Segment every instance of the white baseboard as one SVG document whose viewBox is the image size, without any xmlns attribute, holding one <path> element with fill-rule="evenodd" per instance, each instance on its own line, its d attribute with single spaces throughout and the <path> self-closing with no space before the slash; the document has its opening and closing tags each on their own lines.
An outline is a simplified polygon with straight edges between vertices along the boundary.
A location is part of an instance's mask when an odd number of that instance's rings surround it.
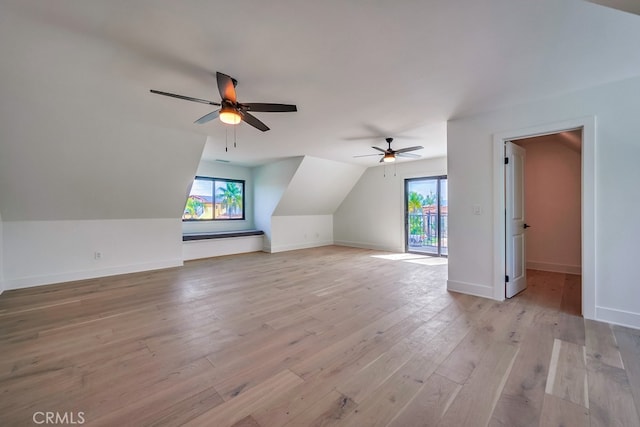
<svg viewBox="0 0 640 427">
<path fill-rule="evenodd" d="M 629 312 L 620 310 L 603 307 L 596 307 L 596 320 L 603 321 L 609 323 L 625 326 L 637 329 L 640 329 L 640 314 L 638 313 Z"/>
<path fill-rule="evenodd" d="M 332 241 L 320 241 L 316 242 L 308 242 L 295 244 L 281 245 L 272 245 L 269 252 L 273 253 L 303 249 L 333 245 L 335 243 Z"/>
<path fill-rule="evenodd" d="M 5 280 L 4 285 L 6 290 L 18 289 L 66 282 L 96 278 L 108 276 L 169 268 L 183 266 L 182 259 L 169 260 L 146 263 L 117 266 L 100 269 L 69 272 L 49 275 L 25 277 L 16 279 Z"/>
<path fill-rule="evenodd" d="M 530 269 L 543 271 L 563 273 L 581 275 L 582 271 L 581 266 L 556 264 L 552 263 L 539 262 L 535 261 L 527 261 L 527 268 Z"/>
<path fill-rule="evenodd" d="M 482 285 L 476 284 L 457 281 L 447 280 L 447 290 L 486 298 L 494 299 L 493 291 L 493 287 L 489 287 Z"/>
<path fill-rule="evenodd" d="M 340 246 L 352 247 L 357 248 L 374 250 L 387 252 L 402 253 L 406 252 L 404 248 L 396 248 L 378 244 L 366 242 L 358 242 L 338 240 L 334 242 L 335 245 Z"/>
</svg>

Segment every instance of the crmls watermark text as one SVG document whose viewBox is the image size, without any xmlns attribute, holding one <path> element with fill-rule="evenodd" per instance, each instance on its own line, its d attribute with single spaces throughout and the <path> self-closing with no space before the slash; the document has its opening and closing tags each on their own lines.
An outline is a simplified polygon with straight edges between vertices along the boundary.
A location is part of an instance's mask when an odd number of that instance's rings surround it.
<svg viewBox="0 0 640 427">
<path fill-rule="evenodd" d="M 62 425 L 62 424 L 71 425 L 79 425 L 85 423 L 84 412 L 54 412 L 50 411 L 44 412 L 38 411 L 33 414 L 32 419 L 35 424 L 41 425 L 46 424 L 53 425 L 57 424 Z"/>
</svg>

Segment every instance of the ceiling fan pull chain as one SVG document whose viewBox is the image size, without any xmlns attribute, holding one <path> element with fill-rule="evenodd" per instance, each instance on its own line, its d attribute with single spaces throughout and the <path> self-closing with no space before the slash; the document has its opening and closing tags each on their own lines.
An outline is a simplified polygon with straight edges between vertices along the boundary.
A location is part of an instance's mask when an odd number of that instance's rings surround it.
<svg viewBox="0 0 640 427">
<path fill-rule="evenodd" d="M 229 128 L 225 127 L 225 152 L 228 152 L 228 129 Z"/>
<path fill-rule="evenodd" d="M 235 125 L 234 127 L 234 148 L 236 148 L 237 147 L 236 142 L 236 131 L 237 127 Z"/>
</svg>

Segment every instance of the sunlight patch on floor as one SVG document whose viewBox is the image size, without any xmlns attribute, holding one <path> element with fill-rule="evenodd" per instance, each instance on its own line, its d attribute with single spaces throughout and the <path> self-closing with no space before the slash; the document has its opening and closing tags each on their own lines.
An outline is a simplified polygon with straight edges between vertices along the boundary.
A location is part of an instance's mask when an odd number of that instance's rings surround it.
<svg viewBox="0 0 640 427">
<path fill-rule="evenodd" d="M 405 262 L 407 262 L 426 265 L 447 265 L 448 263 L 448 258 L 442 257 L 423 257 L 425 258 L 417 259 L 413 259 L 405 260 Z"/>
<path fill-rule="evenodd" d="M 425 265 L 445 265 L 448 263 L 448 259 L 443 257 L 435 257 L 424 255 L 415 254 L 407 253 L 395 253 L 397 254 L 372 255 L 372 257 L 381 259 L 401 261 L 408 262 Z"/>
</svg>

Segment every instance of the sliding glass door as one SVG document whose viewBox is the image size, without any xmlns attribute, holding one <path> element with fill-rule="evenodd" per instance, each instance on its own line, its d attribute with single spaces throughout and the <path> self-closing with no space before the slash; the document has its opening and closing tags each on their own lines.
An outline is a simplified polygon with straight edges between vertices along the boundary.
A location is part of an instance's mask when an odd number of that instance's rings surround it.
<svg viewBox="0 0 640 427">
<path fill-rule="evenodd" d="M 448 255 L 447 246 L 448 211 L 447 196 L 447 176 L 442 176 L 433 177 L 405 179 L 405 208 L 406 248 L 407 252 L 412 252 L 440 256 Z"/>
</svg>

